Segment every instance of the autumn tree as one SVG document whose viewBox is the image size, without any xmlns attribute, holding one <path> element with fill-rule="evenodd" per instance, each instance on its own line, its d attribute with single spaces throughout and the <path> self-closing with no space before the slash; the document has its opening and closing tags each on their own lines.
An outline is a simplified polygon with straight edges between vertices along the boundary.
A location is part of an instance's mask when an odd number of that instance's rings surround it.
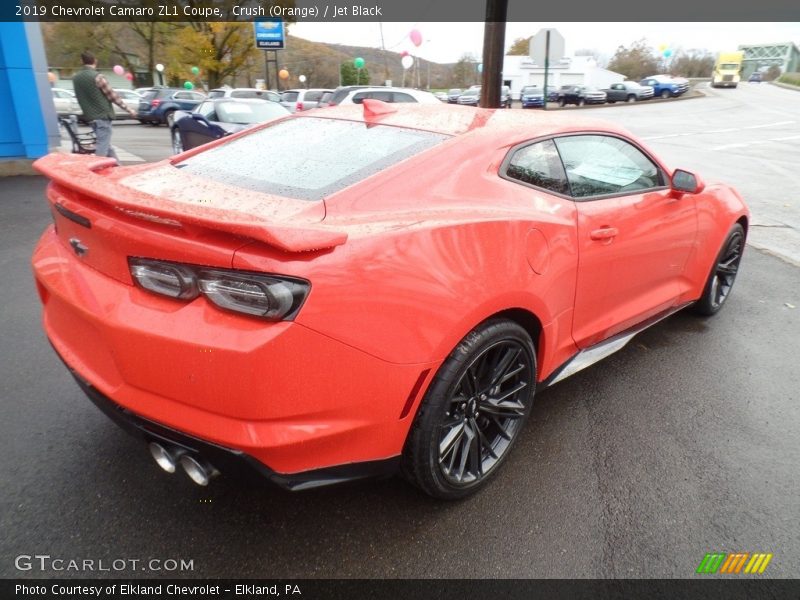
<svg viewBox="0 0 800 600">
<path fill-rule="evenodd" d="M 776 65 L 771 65 L 766 72 L 764 76 L 764 80 L 769 81 L 773 81 L 781 76 L 782 72 L 780 67 Z"/>
<path fill-rule="evenodd" d="M 452 70 L 452 83 L 455 87 L 462 88 L 466 88 L 478 79 L 478 76 L 475 58 L 470 54 L 465 54 L 457 61 Z"/>
<path fill-rule="evenodd" d="M 670 62 L 668 70 L 671 74 L 686 77 L 709 77 L 714 68 L 715 60 L 714 56 L 707 50 L 702 50 L 692 49 L 687 51 L 681 50 L 677 51 Z"/>
<path fill-rule="evenodd" d="M 529 51 L 531 37 L 519 37 L 514 40 L 506 54 L 510 56 L 524 56 L 529 55 L 530 49 Z"/>
<path fill-rule="evenodd" d="M 216 22 L 198 21 L 185 24 L 172 36 L 171 44 L 167 51 L 167 75 L 173 81 L 192 79 L 191 68 L 197 66 L 201 71 L 200 79 L 206 83 L 210 89 L 223 85 L 226 78 L 234 76 L 247 65 L 255 63 L 255 58 L 259 53 L 254 44 L 252 23 Z"/>
<path fill-rule="evenodd" d="M 625 75 L 627 79 L 638 80 L 658 72 L 659 70 L 659 61 L 643 38 L 632 44 L 629 48 L 621 45 L 617 48 L 616 52 L 608 64 L 608 69 Z"/>
</svg>

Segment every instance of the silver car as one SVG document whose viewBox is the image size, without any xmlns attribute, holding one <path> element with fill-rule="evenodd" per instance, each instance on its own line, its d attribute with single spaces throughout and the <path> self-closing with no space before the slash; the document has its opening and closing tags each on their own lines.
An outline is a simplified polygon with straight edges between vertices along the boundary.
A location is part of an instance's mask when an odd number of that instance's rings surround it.
<svg viewBox="0 0 800 600">
<path fill-rule="evenodd" d="M 316 108 L 326 92 L 333 92 L 329 89 L 311 88 L 313 89 L 293 89 L 282 92 L 281 97 L 280 104 L 292 113 Z"/>
<path fill-rule="evenodd" d="M 139 103 L 142 98 L 142 95 L 133 90 L 127 89 L 113 89 L 122 99 L 128 107 L 135 111 L 138 109 Z M 123 110 L 119 105 L 113 104 L 115 119 L 134 119 L 127 111 Z"/>
<path fill-rule="evenodd" d="M 82 115 L 82 111 L 78 103 L 74 93 L 70 90 L 59 88 L 51 88 L 54 103 L 58 116 Z"/>
</svg>

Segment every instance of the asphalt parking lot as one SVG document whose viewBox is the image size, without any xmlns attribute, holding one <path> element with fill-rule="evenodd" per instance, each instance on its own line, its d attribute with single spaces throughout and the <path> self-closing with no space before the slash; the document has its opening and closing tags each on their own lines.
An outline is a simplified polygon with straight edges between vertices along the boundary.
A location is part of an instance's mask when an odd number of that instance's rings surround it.
<svg viewBox="0 0 800 600">
<path fill-rule="evenodd" d="M 0 325 L 0 448 L 5 458 L 0 465 L 4 493 L 0 495 L 0 577 L 86 576 L 82 574 L 16 570 L 15 556 L 39 553 L 78 559 L 191 559 L 195 568 L 171 576 L 291 578 L 300 577 L 433 577 L 437 578 L 544 577 L 691 577 L 706 552 L 770 552 L 775 555 L 763 578 L 796 577 L 800 563 L 800 470 L 800 402 L 800 376 L 797 369 L 800 334 L 800 270 L 791 262 L 793 249 L 768 236 L 759 238 L 784 260 L 750 246 L 729 303 L 717 317 L 705 320 L 682 312 L 638 336 L 622 351 L 540 394 L 522 439 L 493 483 L 473 498 L 455 503 L 433 502 L 397 478 L 294 494 L 224 476 L 205 489 L 193 485 L 181 474 L 170 477 L 155 467 L 145 448 L 111 424 L 81 393 L 46 342 L 39 323 L 39 306 L 28 263 L 36 238 L 50 220 L 40 177 L 0 179 Z M 774 107 L 749 119 L 736 131 L 713 133 L 714 102 L 745 111 L 750 97 L 728 95 L 679 103 L 694 115 L 708 111 L 702 132 L 674 128 L 681 115 L 652 106 L 607 108 L 637 134 L 653 138 L 649 143 L 670 162 L 723 178 L 746 161 L 766 164 L 772 154 L 774 169 L 785 169 L 795 155 L 782 151 L 793 124 L 774 126 L 782 132 L 772 135 L 772 123 L 791 120 Z M 741 179 L 758 224 L 777 220 L 793 230 L 792 188 L 773 184 L 775 171 L 762 166 Z M 122 124 L 115 127 L 115 142 L 134 156 L 152 160 L 170 155 L 167 129 Z M 162 575 L 129 569 L 109 575 L 130 577 Z M 728 149 L 721 158 L 711 147 L 762 142 Z"/>
</svg>

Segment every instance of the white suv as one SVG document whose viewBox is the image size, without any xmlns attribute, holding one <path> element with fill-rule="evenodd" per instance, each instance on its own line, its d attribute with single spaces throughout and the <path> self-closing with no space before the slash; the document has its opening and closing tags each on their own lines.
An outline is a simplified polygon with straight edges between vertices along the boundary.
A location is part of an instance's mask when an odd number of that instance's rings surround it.
<svg viewBox="0 0 800 600">
<path fill-rule="evenodd" d="M 292 113 L 316 108 L 325 95 L 333 92 L 329 89 L 315 88 L 307 89 L 301 88 L 299 89 L 292 89 L 282 92 L 280 103 Z"/>
<path fill-rule="evenodd" d="M 276 102 L 280 102 L 280 94 L 270 90 L 263 90 L 255 88 L 238 88 L 224 87 L 210 90 L 208 94 L 208 99 L 223 98 L 256 98 Z"/>
<path fill-rule="evenodd" d="M 336 104 L 361 104 L 363 100 L 369 98 L 391 103 L 411 103 L 434 104 L 441 104 L 441 101 L 433 94 L 429 92 L 408 88 L 386 87 L 370 87 L 368 88 L 360 88 L 351 90 L 343 99 Z"/>
</svg>

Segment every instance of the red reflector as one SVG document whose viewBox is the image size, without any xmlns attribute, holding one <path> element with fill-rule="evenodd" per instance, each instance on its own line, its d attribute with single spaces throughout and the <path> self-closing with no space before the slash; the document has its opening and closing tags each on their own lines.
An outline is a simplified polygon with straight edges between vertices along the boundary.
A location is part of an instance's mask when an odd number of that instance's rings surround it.
<svg viewBox="0 0 800 600">
<path fill-rule="evenodd" d="M 296 110 L 298 111 L 302 111 L 303 109 L 303 103 L 301 102 L 297 102 L 296 105 Z"/>
<path fill-rule="evenodd" d="M 151 106 L 152 108 L 156 108 L 161 102 L 161 100 L 159 99 L 155 99 L 151 101 Z"/>
<path fill-rule="evenodd" d="M 402 419 L 406 417 L 409 413 L 416 400 L 421 388 L 431 369 L 426 369 L 421 372 L 407 399 L 399 418 Z"/>
</svg>

